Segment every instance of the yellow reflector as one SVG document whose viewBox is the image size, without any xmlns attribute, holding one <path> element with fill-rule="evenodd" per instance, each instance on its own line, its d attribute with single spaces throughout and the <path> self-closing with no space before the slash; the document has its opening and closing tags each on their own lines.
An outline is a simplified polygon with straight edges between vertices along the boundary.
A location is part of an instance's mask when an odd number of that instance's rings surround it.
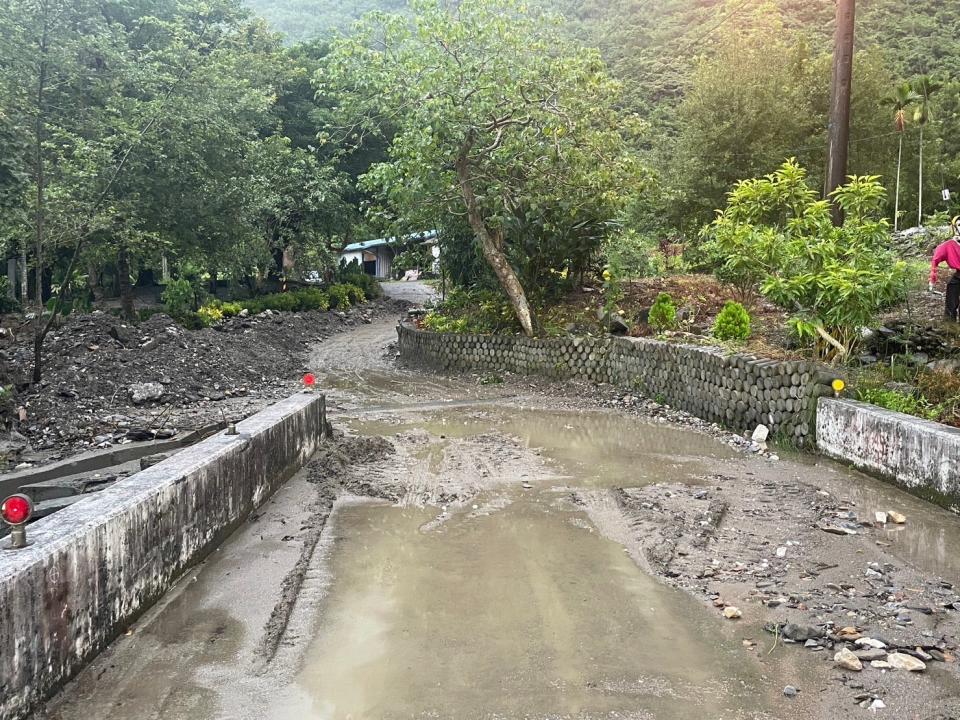
<svg viewBox="0 0 960 720">
<path fill-rule="evenodd" d="M 837 379 L 833 380 L 832 385 L 833 390 L 838 394 L 842 392 L 845 388 L 845 382 L 841 379 Z"/>
</svg>

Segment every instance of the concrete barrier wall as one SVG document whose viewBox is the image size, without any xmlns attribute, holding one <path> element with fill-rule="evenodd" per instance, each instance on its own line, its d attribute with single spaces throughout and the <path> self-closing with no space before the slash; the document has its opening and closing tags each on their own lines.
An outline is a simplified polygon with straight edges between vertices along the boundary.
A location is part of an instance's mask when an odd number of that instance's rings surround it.
<svg viewBox="0 0 960 720">
<path fill-rule="evenodd" d="M 293 396 L 238 424 L 239 436 L 217 434 L 160 463 L 29 527 L 30 547 L 18 551 L 0 550 L 0 720 L 23 717 L 79 670 L 177 581 L 183 572 L 210 552 L 311 456 L 320 441 L 325 424 L 324 398 L 320 395 L 303 393 Z"/>
<path fill-rule="evenodd" d="M 624 386 L 704 419 L 741 431 L 751 431 L 761 423 L 800 446 L 813 445 L 816 398 L 830 393 L 831 376 L 818 371 L 816 364 L 798 361 L 780 362 L 731 353 L 720 348 L 673 344 L 644 338 L 570 337 L 551 339 L 530 339 L 525 337 L 430 333 L 405 324 L 398 328 L 400 354 L 404 360 L 446 370 L 471 370 L 520 373 L 559 379 L 581 379 Z"/>
<path fill-rule="evenodd" d="M 907 490 L 960 512 L 960 430 L 854 400 L 823 398 L 819 402 L 816 430 L 817 445 L 821 452 L 829 457 L 847 462 L 864 471 L 888 479 Z"/>
</svg>

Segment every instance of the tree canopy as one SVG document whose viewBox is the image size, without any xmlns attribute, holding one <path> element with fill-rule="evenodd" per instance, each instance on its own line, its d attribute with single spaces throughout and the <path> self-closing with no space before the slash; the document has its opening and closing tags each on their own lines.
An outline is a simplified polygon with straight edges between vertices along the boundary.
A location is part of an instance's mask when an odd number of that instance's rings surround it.
<svg viewBox="0 0 960 720">
<path fill-rule="evenodd" d="M 372 15 L 352 36 L 336 41 L 318 77 L 322 92 L 340 95 L 344 137 L 356 140 L 389 126 L 394 132 L 387 161 L 373 166 L 364 179 L 365 187 L 378 190 L 394 213 L 403 219 L 460 215 L 468 222 L 477 243 L 512 304 L 520 324 L 529 335 L 534 332 L 536 322 L 520 275 L 531 281 L 546 279 L 552 272 L 578 273 L 587 263 L 644 175 L 628 141 L 642 127 L 637 119 L 616 109 L 619 87 L 608 75 L 598 53 L 574 47 L 559 33 L 557 21 L 514 0 L 466 0 L 458 4 L 436 0 L 414 0 L 411 15 Z"/>
</svg>

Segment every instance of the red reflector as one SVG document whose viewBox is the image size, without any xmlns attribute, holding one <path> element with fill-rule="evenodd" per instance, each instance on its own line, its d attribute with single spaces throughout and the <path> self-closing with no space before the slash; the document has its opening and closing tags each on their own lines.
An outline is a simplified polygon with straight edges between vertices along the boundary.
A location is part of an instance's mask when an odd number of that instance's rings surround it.
<svg viewBox="0 0 960 720">
<path fill-rule="evenodd" d="M 24 523 L 29 519 L 32 514 L 32 503 L 26 496 L 17 494 L 7 498 L 0 507 L 0 515 L 6 523 L 16 525 Z"/>
<path fill-rule="evenodd" d="M 308 387 L 313 387 L 317 381 L 315 377 L 312 373 L 308 373 L 304 375 L 303 380 L 304 384 Z"/>
</svg>

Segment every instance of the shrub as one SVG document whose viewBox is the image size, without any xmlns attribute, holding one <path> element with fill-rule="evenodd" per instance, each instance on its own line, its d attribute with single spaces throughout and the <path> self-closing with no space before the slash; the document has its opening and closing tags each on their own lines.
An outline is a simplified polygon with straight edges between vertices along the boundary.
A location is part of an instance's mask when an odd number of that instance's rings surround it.
<svg viewBox="0 0 960 720">
<path fill-rule="evenodd" d="M 667 293 L 660 293 L 656 299 L 649 312 L 648 322 L 653 327 L 660 332 L 674 327 L 676 323 L 677 310 L 672 297 Z"/>
<path fill-rule="evenodd" d="M 712 330 L 713 336 L 719 340 L 744 342 L 751 336 L 751 318 L 746 309 L 739 303 L 732 301 L 727 301 L 715 320 Z"/>
<path fill-rule="evenodd" d="M 8 294 L 9 284 L 6 276 L 0 276 L 0 314 L 16 312 L 20 311 L 20 306 L 19 302 Z"/>
<path fill-rule="evenodd" d="M 360 270 L 356 263 L 349 265 L 343 265 L 337 274 L 336 278 L 338 283 L 344 283 L 354 285 L 362 290 L 364 295 L 368 299 L 377 299 L 383 296 L 383 291 L 381 285 L 376 279 Z"/>
<path fill-rule="evenodd" d="M 328 295 L 317 288 L 305 288 L 295 292 L 298 304 L 298 309 L 302 311 L 307 311 L 314 310 L 325 311 L 329 309 L 330 301 Z"/>
<path fill-rule="evenodd" d="M 351 292 L 350 288 L 355 288 L 357 287 L 345 284 L 336 284 L 330 286 L 327 290 L 331 307 L 343 310 L 348 309 L 351 305 Z"/>
<path fill-rule="evenodd" d="M 929 402 L 923 394 L 919 397 L 895 390 L 883 388 L 865 388 L 858 391 L 857 396 L 861 401 L 873 404 L 883 408 L 930 420 L 937 420 L 941 415 L 943 408 Z"/>
<path fill-rule="evenodd" d="M 740 182 L 730 194 L 729 206 L 710 227 L 707 250 L 715 260 L 717 277 L 735 284 L 745 296 L 757 289 L 779 305 L 796 314 L 790 323 L 799 338 L 810 341 L 824 359 L 848 358 L 860 338 L 860 328 L 870 325 L 879 311 L 900 299 L 905 291 L 906 265 L 888 249 L 889 226 L 884 216 L 886 193 L 877 176 L 851 177 L 848 183 L 833 192 L 831 198 L 844 210 L 845 222 L 840 228 L 833 225 L 829 200 L 820 200 L 817 192 L 807 185 L 805 170 L 792 160 L 767 177 Z"/>
<path fill-rule="evenodd" d="M 161 297 L 169 315 L 177 320 L 197 310 L 197 295 L 194 287 L 188 279 L 175 279 L 168 283 Z"/>
<path fill-rule="evenodd" d="M 244 309 L 242 304 L 238 302 L 223 302 L 219 304 L 219 309 L 221 310 L 223 317 L 234 317 L 239 315 L 242 311 Z"/>
<path fill-rule="evenodd" d="M 222 320 L 224 316 L 223 310 L 219 307 L 213 304 L 207 304 L 200 308 L 196 314 L 201 322 L 206 328 Z"/>
<path fill-rule="evenodd" d="M 439 333 L 466 333 L 469 329 L 469 323 L 468 319 L 464 317 L 456 318 L 443 315 L 432 311 L 423 318 L 421 325 L 424 329 Z"/>
</svg>

